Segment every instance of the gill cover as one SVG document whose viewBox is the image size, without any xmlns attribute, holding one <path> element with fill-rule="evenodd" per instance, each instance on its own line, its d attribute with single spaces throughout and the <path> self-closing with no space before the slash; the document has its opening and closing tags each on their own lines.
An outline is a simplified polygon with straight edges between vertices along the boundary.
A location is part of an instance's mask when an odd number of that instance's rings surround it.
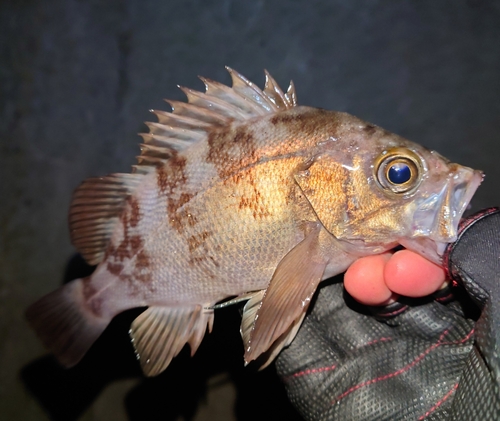
<svg viewBox="0 0 500 421">
<path fill-rule="evenodd" d="M 405 234 L 411 218 L 411 204 L 417 191 L 423 180 L 426 169 L 423 159 L 410 149 L 398 147 L 385 150 L 369 162 L 361 155 L 354 155 L 348 164 L 342 162 L 333 154 L 326 153 L 317 156 L 296 174 L 295 179 L 305 196 L 312 206 L 318 218 L 328 231 L 338 239 L 349 241 L 360 241 L 371 243 L 389 238 L 393 241 Z"/>
<path fill-rule="evenodd" d="M 303 193 L 313 208 L 318 218 L 325 228 L 338 239 L 352 237 L 352 226 L 360 212 L 367 205 L 364 201 L 362 184 L 367 184 L 366 178 L 360 166 L 355 163 L 351 166 L 341 164 L 334 156 L 327 154 L 315 156 L 301 171 L 295 175 L 295 179 Z M 360 188 L 361 192 L 354 192 Z"/>
</svg>

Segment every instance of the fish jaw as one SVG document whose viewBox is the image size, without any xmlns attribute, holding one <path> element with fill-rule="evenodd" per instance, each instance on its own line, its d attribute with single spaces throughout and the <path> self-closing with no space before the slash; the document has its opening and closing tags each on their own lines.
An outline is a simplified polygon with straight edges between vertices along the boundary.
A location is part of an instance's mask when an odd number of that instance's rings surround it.
<svg viewBox="0 0 500 421">
<path fill-rule="evenodd" d="M 399 242 L 402 246 L 409 250 L 413 251 L 417 253 L 428 260 L 442 267 L 442 256 L 446 247 L 448 243 L 435 241 L 429 238 L 425 237 L 419 237 L 417 238 L 411 238 L 401 239 Z"/>
<path fill-rule="evenodd" d="M 449 243 L 456 241 L 459 222 L 469 203 L 484 177 L 483 172 L 455 164 L 451 164 L 452 169 L 449 173 L 447 181 L 443 188 L 438 192 L 429 196 L 418 205 L 413 215 L 412 237 L 399 239 L 399 242 L 402 246 L 419 254 L 436 264 L 441 265 L 444 251 Z"/>
</svg>

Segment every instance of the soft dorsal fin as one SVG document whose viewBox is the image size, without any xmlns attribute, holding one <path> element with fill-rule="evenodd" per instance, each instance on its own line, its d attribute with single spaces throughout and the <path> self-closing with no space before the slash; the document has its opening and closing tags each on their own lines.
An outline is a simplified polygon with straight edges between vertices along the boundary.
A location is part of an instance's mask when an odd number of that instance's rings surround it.
<svg viewBox="0 0 500 421">
<path fill-rule="evenodd" d="M 265 71 L 266 80 L 264 89 L 262 90 L 239 73 L 230 68 L 226 67 L 232 78 L 232 88 L 220 83 L 200 76 L 206 87 L 205 93 L 183 87 L 179 87 L 187 95 L 187 102 L 166 100 L 172 107 L 172 113 L 161 111 L 151 110 L 159 118 L 157 123 L 146 123 L 149 129 L 149 133 L 141 134 L 145 143 L 138 158 L 138 165 L 133 167 L 133 172 L 146 173 L 152 168 L 162 164 L 164 160 L 176 153 L 205 138 L 214 127 L 221 127 L 233 121 L 242 121 L 270 113 L 293 108 L 297 103 L 295 89 L 292 81 L 286 93 L 281 89 L 269 73 Z"/>
<path fill-rule="evenodd" d="M 136 187 L 142 178 L 140 174 L 112 174 L 105 177 L 98 177 L 85 180 L 74 192 L 69 215 L 70 234 L 72 243 L 91 266 L 101 261 L 117 220 L 124 207 L 127 198 Z"/>
</svg>

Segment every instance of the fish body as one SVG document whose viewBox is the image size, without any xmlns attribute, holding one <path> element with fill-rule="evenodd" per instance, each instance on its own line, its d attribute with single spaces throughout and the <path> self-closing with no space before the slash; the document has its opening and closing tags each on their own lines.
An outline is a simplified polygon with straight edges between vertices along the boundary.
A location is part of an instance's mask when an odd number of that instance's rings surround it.
<svg viewBox="0 0 500 421">
<path fill-rule="evenodd" d="M 293 84 L 285 94 L 267 72 L 265 90 L 261 90 L 231 68 L 232 88 L 204 79 L 207 89 L 205 93 L 185 89 L 189 103 L 171 102 L 173 113 L 155 112 L 160 122 L 148 124 L 151 132 L 143 135 L 142 153 L 131 174 L 117 174 L 86 180 L 75 192 L 70 213 L 70 226 L 73 243 L 89 263 L 99 265 L 90 277 L 73 281 L 38 301 L 27 310 L 27 317 L 45 344 L 68 366 L 76 364 L 114 316 L 132 307 L 149 307 L 132 323 L 131 336 L 144 372 L 151 376 L 163 371 L 187 342 L 194 354 L 206 331 L 213 326 L 214 305 L 226 299 L 246 300 L 241 329 L 247 362 L 260 357 L 265 366 L 294 338 L 319 282 L 346 270 L 358 257 L 380 253 L 402 244 L 439 263 L 444 244 L 455 240 L 458 221 L 482 178 L 482 173 L 451 163 L 436 153 L 348 114 L 297 105 Z"/>
</svg>

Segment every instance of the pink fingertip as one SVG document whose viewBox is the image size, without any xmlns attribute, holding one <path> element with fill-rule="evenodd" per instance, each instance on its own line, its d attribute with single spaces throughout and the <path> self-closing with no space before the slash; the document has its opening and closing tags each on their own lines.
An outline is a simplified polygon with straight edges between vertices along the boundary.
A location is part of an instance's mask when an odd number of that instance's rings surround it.
<svg viewBox="0 0 500 421">
<path fill-rule="evenodd" d="M 390 258 L 390 254 L 382 254 L 360 258 L 351 265 L 344 275 L 344 286 L 348 293 L 357 301 L 363 304 L 368 305 L 375 306 L 388 304 L 397 298 L 393 292 L 389 289 L 384 281 L 384 267 L 386 263 Z"/>
<path fill-rule="evenodd" d="M 441 288 L 446 278 L 444 269 L 419 255 L 408 250 L 402 250 L 393 254 L 385 266 L 384 273 L 385 283 L 388 288 L 395 293 L 410 297 L 422 297 L 433 293 Z"/>
</svg>

